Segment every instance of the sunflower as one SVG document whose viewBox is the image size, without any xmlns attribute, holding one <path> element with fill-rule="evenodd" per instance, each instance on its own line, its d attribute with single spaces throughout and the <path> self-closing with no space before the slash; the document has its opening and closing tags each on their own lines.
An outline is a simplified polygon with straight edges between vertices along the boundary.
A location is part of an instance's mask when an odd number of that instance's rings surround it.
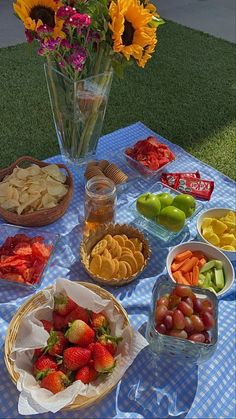
<svg viewBox="0 0 236 419">
<path fill-rule="evenodd" d="M 139 66 L 144 67 L 147 61 L 151 56 L 151 54 L 154 50 L 157 42 L 156 35 L 156 29 L 149 25 L 153 16 L 149 8 L 147 8 L 137 0 L 118 0 L 114 1 L 112 0 L 109 8 L 109 12 L 111 20 L 109 27 L 112 32 L 113 46 L 113 50 L 118 53 L 122 53 L 128 61 L 132 57 L 136 60 Z"/>
<path fill-rule="evenodd" d="M 61 2 L 56 0 L 16 0 L 16 3 L 13 4 L 14 11 L 22 21 L 26 29 L 32 31 L 37 31 L 38 28 L 43 25 L 47 25 L 51 29 L 53 29 L 52 37 L 55 38 L 59 36 L 64 38 L 65 35 L 62 31 L 62 27 L 64 22 L 62 19 L 58 19 L 56 15 L 56 10 L 63 5 Z"/>
</svg>

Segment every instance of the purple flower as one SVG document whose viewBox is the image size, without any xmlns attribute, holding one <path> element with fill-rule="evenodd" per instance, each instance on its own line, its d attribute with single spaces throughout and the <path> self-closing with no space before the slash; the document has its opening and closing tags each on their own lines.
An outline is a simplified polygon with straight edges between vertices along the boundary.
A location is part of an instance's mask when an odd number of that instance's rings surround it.
<svg viewBox="0 0 236 419">
<path fill-rule="evenodd" d="M 39 33 L 41 35 L 47 35 L 52 33 L 53 32 L 53 28 L 49 27 L 49 26 L 45 24 L 40 26 L 37 29 L 37 33 Z"/>
<path fill-rule="evenodd" d="M 69 58 L 69 61 L 73 68 L 77 71 L 82 71 L 87 57 L 87 53 L 85 49 L 82 47 L 80 47 L 75 50 L 74 51 Z"/>
<path fill-rule="evenodd" d="M 35 38 L 35 36 L 34 32 L 27 29 L 25 29 L 25 35 L 28 43 L 32 43 Z"/>
<path fill-rule="evenodd" d="M 42 42 L 41 41 L 41 46 L 39 50 L 38 49 L 38 54 L 41 55 L 47 55 L 49 52 L 54 51 L 60 44 L 61 40 L 59 37 L 55 39 L 51 39 L 45 40 Z"/>
<path fill-rule="evenodd" d="M 72 48 L 72 46 L 68 40 L 66 39 L 62 39 L 60 46 L 68 50 Z"/>
<path fill-rule="evenodd" d="M 60 7 L 57 11 L 57 17 L 59 18 L 66 19 L 70 17 L 72 15 L 76 13 L 76 9 L 70 6 L 64 6 Z"/>
<path fill-rule="evenodd" d="M 69 17 L 70 18 L 66 20 L 66 23 L 72 26 L 77 27 L 84 27 L 82 26 L 88 27 L 91 23 L 91 18 L 89 15 L 85 14 L 75 13 L 75 14 Z"/>
</svg>

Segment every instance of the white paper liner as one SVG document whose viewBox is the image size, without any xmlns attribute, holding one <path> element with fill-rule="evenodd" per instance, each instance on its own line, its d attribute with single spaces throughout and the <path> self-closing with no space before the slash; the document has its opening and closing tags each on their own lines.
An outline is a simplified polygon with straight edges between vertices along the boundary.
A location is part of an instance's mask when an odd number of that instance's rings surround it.
<svg viewBox="0 0 236 419">
<path fill-rule="evenodd" d="M 92 397 L 100 394 L 111 386 L 117 384 L 125 372 L 138 354 L 148 343 L 142 335 L 129 326 L 124 327 L 124 317 L 115 310 L 113 301 L 103 299 L 98 295 L 84 286 L 65 279 L 58 279 L 51 290 L 45 290 L 44 294 L 47 300 L 43 305 L 37 308 L 24 317 L 20 325 L 16 340 L 10 356 L 15 363 L 14 368 L 20 375 L 17 384 L 17 388 L 21 393 L 19 398 L 18 409 L 19 413 L 23 415 L 28 415 L 40 413 L 44 413 L 49 411 L 55 413 L 74 401 L 77 395 Z M 64 390 L 54 395 L 49 391 L 40 387 L 32 374 L 32 360 L 35 348 L 42 347 L 46 345 L 49 335 L 44 329 L 39 319 L 51 320 L 54 302 L 53 295 L 63 290 L 79 305 L 95 312 L 105 311 L 109 319 L 111 327 L 111 334 L 117 336 L 122 336 L 123 340 L 119 343 L 116 357 L 116 366 L 111 374 L 110 373 L 102 383 L 98 379 L 93 383 L 86 385 L 79 381 L 75 382 Z"/>
</svg>

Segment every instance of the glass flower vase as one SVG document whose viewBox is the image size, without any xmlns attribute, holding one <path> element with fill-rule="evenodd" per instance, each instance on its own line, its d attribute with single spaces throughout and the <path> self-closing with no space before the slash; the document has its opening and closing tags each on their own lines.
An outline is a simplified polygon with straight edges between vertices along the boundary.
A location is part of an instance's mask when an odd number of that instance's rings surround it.
<svg viewBox="0 0 236 419">
<path fill-rule="evenodd" d="M 112 70 L 83 79 L 79 81 L 73 81 L 55 68 L 45 64 L 45 72 L 54 121 L 61 154 L 69 163 L 81 163 L 95 154 L 97 143 L 101 133 L 104 118 L 110 90 L 113 74 Z"/>
</svg>

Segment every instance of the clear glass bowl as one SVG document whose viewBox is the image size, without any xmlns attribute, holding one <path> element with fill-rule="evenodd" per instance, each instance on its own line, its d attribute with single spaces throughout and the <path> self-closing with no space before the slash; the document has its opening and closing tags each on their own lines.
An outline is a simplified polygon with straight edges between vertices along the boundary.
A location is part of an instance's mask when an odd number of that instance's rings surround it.
<svg viewBox="0 0 236 419">
<path fill-rule="evenodd" d="M 188 287 L 195 293 L 198 298 L 203 299 L 207 298 L 213 302 L 213 313 L 215 320 L 215 325 L 209 332 L 211 339 L 211 343 L 199 343 L 188 340 L 170 336 L 159 333 L 155 328 L 155 309 L 156 301 L 162 296 L 168 293 L 169 294 L 172 290 L 176 288 L 176 284 L 171 283 L 167 278 L 158 280 L 154 286 L 152 294 L 152 298 L 149 316 L 146 332 L 146 338 L 149 342 L 150 348 L 154 353 L 180 359 L 184 362 L 190 362 L 198 364 L 206 361 L 211 358 L 217 347 L 218 333 L 218 302 L 216 296 L 208 290 L 195 287 Z"/>
<path fill-rule="evenodd" d="M 41 269 L 38 273 L 39 277 L 37 283 L 24 282 L 20 282 L 1 277 L 1 265 L 0 268 L 0 283 L 5 282 L 3 283 L 12 284 L 15 288 L 16 284 L 23 287 L 27 287 L 35 289 L 39 287 L 46 272 L 51 263 L 53 255 L 60 239 L 60 235 L 55 233 L 47 232 L 40 228 L 31 228 L 16 226 L 8 224 L 0 224 L 0 249 L 8 237 L 12 237 L 18 234 L 23 234 L 31 238 L 40 236 L 44 238 L 43 243 L 47 245 L 51 245 L 52 249 L 48 260 Z"/>
<path fill-rule="evenodd" d="M 142 176 L 149 177 L 160 175 L 161 175 L 166 168 L 172 163 L 176 161 L 177 157 L 178 157 L 176 153 L 175 154 L 175 159 L 172 160 L 156 170 L 152 170 L 145 166 L 143 164 L 129 156 L 125 153 L 126 149 L 129 148 L 133 148 L 131 147 L 125 147 L 125 148 L 121 150 L 122 155 L 130 167 L 131 167 L 140 173 Z"/>
<path fill-rule="evenodd" d="M 138 220 L 142 220 L 141 226 L 145 229 L 151 234 L 165 241 L 169 241 L 175 239 L 178 235 L 182 233 L 185 227 L 204 207 L 203 203 L 197 200 L 196 201 L 196 207 L 195 211 L 192 216 L 186 219 L 184 227 L 178 232 L 173 232 L 162 226 L 154 221 L 155 220 L 148 219 L 138 212 L 136 208 L 136 199 L 130 206 L 131 210 Z M 151 188 L 143 192 L 148 192 L 156 194 L 165 192 L 169 193 L 175 197 L 181 193 L 173 190 L 167 186 L 162 184 L 161 182 L 156 182 Z"/>
</svg>

